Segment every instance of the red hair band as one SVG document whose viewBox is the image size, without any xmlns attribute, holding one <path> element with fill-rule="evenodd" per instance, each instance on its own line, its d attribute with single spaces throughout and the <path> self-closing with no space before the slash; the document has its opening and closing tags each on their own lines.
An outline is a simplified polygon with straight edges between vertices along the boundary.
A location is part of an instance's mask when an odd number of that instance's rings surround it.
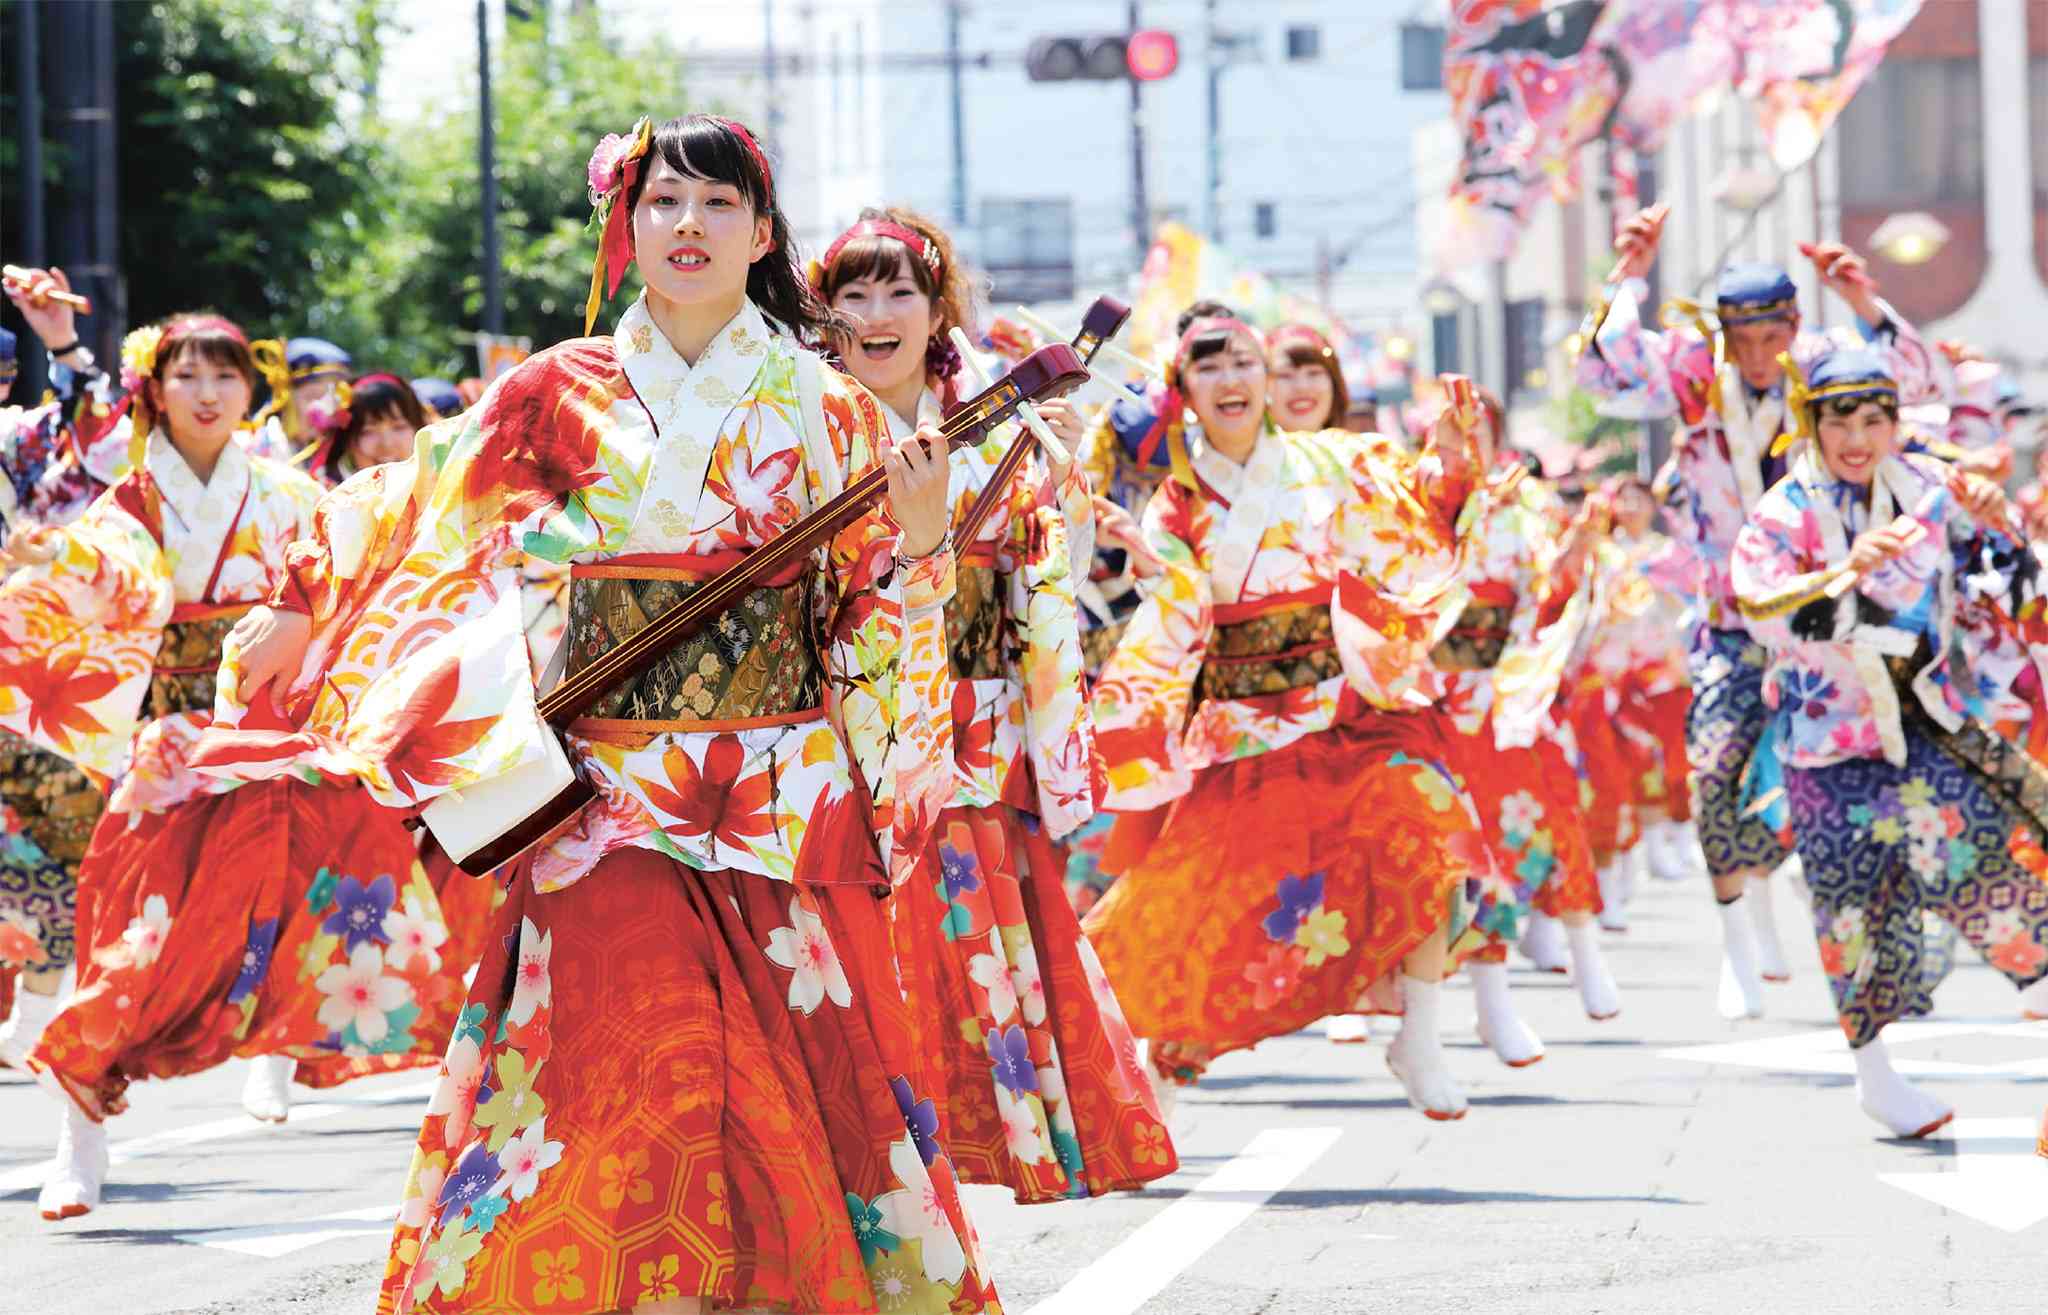
<svg viewBox="0 0 2048 1315">
<path fill-rule="evenodd" d="M 715 115 L 705 115 L 706 119 L 727 129 L 739 137 L 762 174 L 767 191 L 766 208 L 772 210 L 775 205 L 775 193 L 773 172 L 764 153 L 749 130 L 737 120 Z"/>
<path fill-rule="evenodd" d="M 1190 325 L 1177 344 L 1171 363 L 1169 385 L 1177 391 L 1179 375 L 1186 361 L 1187 355 L 1196 339 L 1217 332 L 1242 332 L 1256 343 L 1262 342 L 1261 334 L 1245 322 L 1229 316 L 1214 316 L 1196 320 Z"/>
<path fill-rule="evenodd" d="M 821 274 L 829 272 L 845 247 L 853 240 L 871 236 L 890 238 L 903 244 L 923 263 L 935 281 L 942 277 L 942 258 L 936 243 L 910 227 L 887 219 L 860 221 L 845 231 L 828 247 L 820 264 Z"/>
<path fill-rule="evenodd" d="M 208 314 L 176 316 L 165 325 L 163 338 L 159 345 L 159 357 L 162 345 L 196 332 L 217 331 L 246 347 L 250 343 L 245 332 L 238 325 L 222 316 Z"/>
<path fill-rule="evenodd" d="M 356 377 L 350 384 L 352 390 L 359 390 L 369 385 L 382 383 L 400 386 L 410 392 L 410 385 L 395 375 L 385 372 L 377 372 Z"/>
<path fill-rule="evenodd" d="M 1289 341 L 1301 341 L 1322 355 L 1335 356 L 1334 348 L 1325 336 L 1312 326 L 1304 323 L 1295 322 L 1282 325 L 1275 329 L 1266 340 L 1269 349 L 1276 350 Z"/>
</svg>

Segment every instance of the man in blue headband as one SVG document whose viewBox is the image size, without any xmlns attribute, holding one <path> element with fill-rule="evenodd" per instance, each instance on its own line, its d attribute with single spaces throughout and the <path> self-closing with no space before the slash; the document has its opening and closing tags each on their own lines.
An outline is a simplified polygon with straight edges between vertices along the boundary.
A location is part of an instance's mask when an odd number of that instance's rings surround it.
<svg viewBox="0 0 2048 1315">
<path fill-rule="evenodd" d="M 1780 833 L 1746 802 L 1744 782 L 1771 720 L 1764 701 L 1765 652 L 1750 636 L 1735 605 L 1729 566 L 1736 537 L 1763 494 L 1785 474 L 1785 460 L 1772 449 L 1788 425 L 1782 353 L 1808 368 L 1835 345 L 1855 345 L 1856 334 L 1802 331 L 1796 286 L 1785 269 L 1765 264 L 1734 264 L 1721 271 L 1712 308 L 1677 302 L 1663 330 L 1644 322 L 1645 277 L 1654 261 L 1667 208 L 1644 209 L 1623 226 L 1607 288 L 1583 327 L 1577 384 L 1601 400 L 1604 413 L 1635 419 L 1673 418 L 1677 423 L 1675 498 L 1668 508 L 1677 536 L 1697 556 L 1699 628 L 1692 639 L 1689 666 L 1694 698 L 1686 727 L 1693 778 L 1695 822 L 1724 923 L 1725 949 L 1719 1004 L 1724 1017 L 1762 1016 L 1762 979 L 1788 976 L 1770 917 L 1769 874 L 1788 854 Z M 1908 406 L 1939 398 L 1932 358 L 1916 332 L 1881 298 L 1862 258 L 1839 243 L 1801 247 L 1824 285 L 1850 306 Z"/>
</svg>

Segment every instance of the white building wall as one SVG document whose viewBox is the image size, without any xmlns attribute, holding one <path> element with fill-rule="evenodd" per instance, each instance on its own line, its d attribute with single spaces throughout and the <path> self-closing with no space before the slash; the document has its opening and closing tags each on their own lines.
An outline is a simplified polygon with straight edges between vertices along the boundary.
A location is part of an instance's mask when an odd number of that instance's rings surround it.
<svg viewBox="0 0 2048 1315">
<path fill-rule="evenodd" d="M 983 226 L 989 201 L 1064 201 L 1072 215 L 1071 258 L 1078 295 L 1127 287 L 1140 258 L 1132 227 L 1129 89 L 1126 82 L 1031 83 L 1021 57 L 1036 36 L 1122 31 L 1125 6 L 1112 0 L 1043 0 L 1024 8 L 971 0 L 961 14 L 961 52 L 992 61 L 963 70 L 962 119 L 966 142 L 966 223 L 956 222 L 944 0 L 776 0 L 776 44 L 802 54 L 805 67 L 781 99 L 804 110 L 785 114 L 781 167 L 800 237 L 813 250 L 850 222 L 863 205 L 889 201 L 913 206 L 949 223 L 971 254 L 990 244 Z M 1433 7 L 1415 0 L 1271 0 L 1216 6 L 1219 27 L 1253 37 L 1253 50 L 1221 73 L 1219 215 L 1225 247 L 1242 262 L 1311 297 L 1326 283 L 1333 310 L 1364 328 L 1389 327 L 1408 318 L 1414 301 L 1416 180 L 1409 146 L 1415 126 L 1445 110 L 1442 94 L 1399 90 L 1399 22 Z M 1149 220 L 1177 219 L 1204 232 L 1207 210 L 1205 7 L 1201 0 L 1145 0 L 1141 23 L 1174 32 L 1180 41 L 1181 68 L 1142 90 Z M 1319 58 L 1289 61 L 1286 34 L 1291 25 L 1318 29 Z M 1262 238 L 1255 227 L 1261 203 L 1272 205 L 1273 234 Z"/>
</svg>

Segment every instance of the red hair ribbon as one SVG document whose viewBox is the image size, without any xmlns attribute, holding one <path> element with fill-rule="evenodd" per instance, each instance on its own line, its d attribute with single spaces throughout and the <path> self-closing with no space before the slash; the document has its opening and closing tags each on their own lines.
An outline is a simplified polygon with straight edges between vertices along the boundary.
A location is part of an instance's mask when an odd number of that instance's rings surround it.
<svg viewBox="0 0 2048 1315">
<path fill-rule="evenodd" d="M 870 236 L 890 238 L 903 244 L 923 263 L 935 281 L 942 279 L 942 258 L 936 243 L 914 229 L 891 220 L 862 220 L 845 231 L 830 244 L 820 264 L 820 279 L 827 275 L 846 246 L 856 239 Z"/>
<path fill-rule="evenodd" d="M 170 342 L 197 332 L 216 331 L 245 346 L 250 342 L 240 326 L 222 316 L 210 314 L 177 315 L 166 323 L 163 337 L 158 346 L 158 356 L 161 360 L 162 347 Z"/>
<path fill-rule="evenodd" d="M 705 115 L 706 120 L 720 125 L 738 136 L 753 159 L 763 177 L 767 193 L 765 209 L 773 210 L 775 203 L 775 193 L 773 172 L 764 153 L 751 133 L 745 126 L 736 120 L 720 116 Z"/>
<path fill-rule="evenodd" d="M 373 384 L 386 383 L 399 386 L 407 391 L 411 391 L 410 385 L 396 375 L 384 372 L 377 372 L 357 377 L 351 383 L 351 388 L 356 391 Z"/>
<path fill-rule="evenodd" d="M 1273 330 L 1266 340 L 1269 350 L 1276 350 L 1289 341 L 1301 341 L 1322 355 L 1334 356 L 1334 349 L 1327 337 L 1308 323 L 1295 322 L 1282 325 Z"/>
</svg>

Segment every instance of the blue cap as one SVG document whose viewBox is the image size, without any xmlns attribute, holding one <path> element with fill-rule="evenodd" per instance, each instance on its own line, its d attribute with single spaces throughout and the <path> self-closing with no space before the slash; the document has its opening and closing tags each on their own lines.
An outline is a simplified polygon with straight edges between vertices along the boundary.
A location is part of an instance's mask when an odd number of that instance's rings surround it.
<svg viewBox="0 0 2048 1315">
<path fill-rule="evenodd" d="M 10 383 L 17 376 L 17 338 L 13 332 L 0 327 L 0 384 Z"/>
<path fill-rule="evenodd" d="M 291 378 L 294 383 L 323 378 L 348 378 L 353 372 L 351 355 L 335 344 L 318 338 L 292 338 L 286 345 L 286 356 Z"/>
<path fill-rule="evenodd" d="M 461 412 L 465 407 L 455 386 L 448 381 L 437 378 L 418 378 L 410 382 L 416 396 L 445 418 Z"/>
<path fill-rule="evenodd" d="M 1786 270 L 1766 262 L 1730 264 L 1719 273 L 1716 288 L 1717 316 L 1722 327 L 1793 315 L 1797 310 L 1797 289 Z"/>
<path fill-rule="evenodd" d="M 1809 373 L 1806 385 L 1808 403 L 1839 399 L 1881 396 L 1897 399 L 1898 387 L 1891 368 L 1879 353 L 1862 347 L 1844 348 L 1833 350 L 1818 361 Z"/>
</svg>

